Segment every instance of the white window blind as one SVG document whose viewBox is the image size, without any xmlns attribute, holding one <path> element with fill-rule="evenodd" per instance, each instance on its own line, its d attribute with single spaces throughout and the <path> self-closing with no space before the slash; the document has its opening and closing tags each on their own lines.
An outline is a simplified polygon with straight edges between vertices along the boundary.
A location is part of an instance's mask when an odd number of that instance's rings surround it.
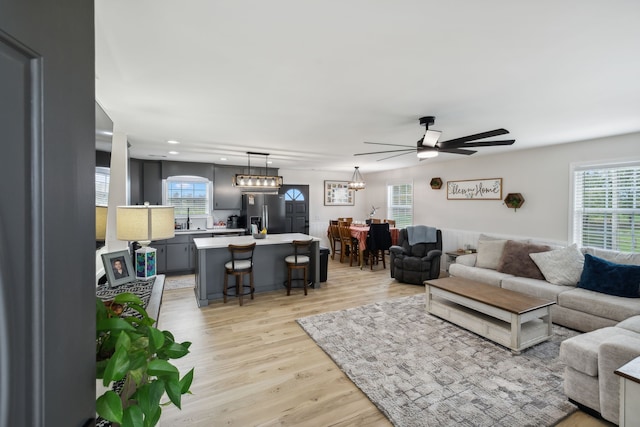
<svg viewBox="0 0 640 427">
<path fill-rule="evenodd" d="M 395 220 L 397 228 L 404 228 L 413 224 L 413 189 L 411 183 L 405 183 L 401 184 L 391 184 L 387 186 L 388 194 L 388 205 L 387 218 Z"/>
<path fill-rule="evenodd" d="M 210 183 L 207 179 L 195 177 L 171 177 L 166 180 L 165 193 L 165 204 L 174 207 L 174 215 L 177 217 L 190 215 L 191 217 L 201 215 L 209 215 L 210 209 Z"/>
<path fill-rule="evenodd" d="M 574 193 L 573 220 L 572 228 L 573 234 L 572 240 L 580 246 L 590 246 L 627 252 L 640 252 L 640 162 L 622 164 L 609 164 L 573 167 L 573 189 Z"/>
<path fill-rule="evenodd" d="M 95 190 L 96 206 L 107 206 L 108 204 L 109 185 L 110 179 L 110 169 L 106 167 L 96 167 L 95 176 Z"/>
</svg>

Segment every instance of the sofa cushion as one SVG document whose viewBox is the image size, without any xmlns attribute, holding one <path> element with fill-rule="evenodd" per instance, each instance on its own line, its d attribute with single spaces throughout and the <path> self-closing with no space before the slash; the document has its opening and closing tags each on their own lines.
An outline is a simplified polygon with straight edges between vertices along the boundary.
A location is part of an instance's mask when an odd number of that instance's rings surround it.
<svg viewBox="0 0 640 427">
<path fill-rule="evenodd" d="M 512 275 L 498 272 L 496 270 L 473 267 L 461 264 L 455 263 L 449 266 L 449 275 L 457 277 L 461 277 L 487 284 L 499 287 L 501 286 L 501 282 L 504 278 L 513 277 Z"/>
<path fill-rule="evenodd" d="M 481 268 L 496 269 L 503 253 L 503 250 L 507 241 L 505 240 L 479 240 L 477 250 L 476 266 Z"/>
<path fill-rule="evenodd" d="M 628 265 L 615 263 L 586 253 L 583 271 L 578 286 L 581 288 L 616 296 L 632 298 L 640 298 L 640 266 L 634 265 Z"/>
<path fill-rule="evenodd" d="M 574 287 L 568 286 L 563 286 L 555 285 L 543 280 L 520 277 L 510 277 L 502 279 L 501 287 L 507 289 L 523 293 L 532 296 L 557 302 L 557 296 L 561 293 L 575 288 Z"/>
<path fill-rule="evenodd" d="M 620 322 L 616 325 L 617 327 L 626 329 L 637 333 L 640 334 L 640 316 L 633 316 L 621 322 Z"/>
<path fill-rule="evenodd" d="M 583 269 L 584 257 L 575 243 L 568 247 L 545 252 L 531 253 L 529 255 L 538 267 L 546 280 L 555 285 L 576 286 L 580 278 Z"/>
<path fill-rule="evenodd" d="M 628 330 L 616 327 L 607 327 L 569 338 L 561 343 L 559 359 L 570 367 L 589 376 L 598 376 L 598 351 L 601 344 L 609 338 L 620 335 L 630 337 L 632 336 L 637 338 L 637 334 Z"/>
<path fill-rule="evenodd" d="M 584 247 L 580 249 L 584 255 L 589 254 L 615 263 L 629 265 L 640 265 L 640 253 L 628 253 L 605 249 L 600 248 L 588 247 Z"/>
<path fill-rule="evenodd" d="M 580 288 L 575 288 L 558 294 L 558 304 L 564 307 L 596 316 L 620 322 L 620 321 L 636 315 L 640 315 L 640 299 L 619 297 L 605 294 Z"/>
<path fill-rule="evenodd" d="M 502 256 L 496 269 L 497 271 L 521 277 L 526 277 L 544 280 L 544 276 L 528 254 L 532 253 L 549 251 L 549 247 L 545 245 L 539 245 L 508 240 L 505 244 Z"/>
</svg>

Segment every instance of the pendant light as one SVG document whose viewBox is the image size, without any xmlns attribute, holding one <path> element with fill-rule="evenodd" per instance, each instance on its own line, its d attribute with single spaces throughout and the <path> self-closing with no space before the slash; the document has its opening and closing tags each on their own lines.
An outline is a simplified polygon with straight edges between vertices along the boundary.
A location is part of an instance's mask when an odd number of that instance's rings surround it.
<svg viewBox="0 0 640 427">
<path fill-rule="evenodd" d="M 280 188 L 283 184 L 283 176 L 269 175 L 268 170 L 268 160 L 269 153 L 247 152 L 248 158 L 248 173 L 244 174 L 236 174 L 234 180 L 234 185 L 238 187 L 249 188 L 271 188 L 275 189 Z M 250 159 L 251 155 L 258 155 L 265 156 L 265 171 L 264 175 L 251 174 Z"/>
<path fill-rule="evenodd" d="M 348 188 L 356 191 L 365 189 L 366 185 L 362 176 L 359 171 L 359 166 L 355 166 L 355 169 L 351 179 L 348 184 Z"/>
</svg>

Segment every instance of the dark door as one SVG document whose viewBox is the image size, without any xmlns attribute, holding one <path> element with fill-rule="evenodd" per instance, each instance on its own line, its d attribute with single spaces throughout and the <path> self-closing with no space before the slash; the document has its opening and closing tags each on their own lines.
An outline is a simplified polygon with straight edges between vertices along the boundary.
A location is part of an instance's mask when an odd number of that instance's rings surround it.
<svg viewBox="0 0 640 427">
<path fill-rule="evenodd" d="M 24 0 L 3 0 L 0 5 L 0 121 L 2 154 L 0 158 L 0 177 L 4 190 L 0 202 L 0 426 L 83 426 L 95 416 L 95 150 L 94 29 L 93 2 L 84 0 L 63 0 L 55 2 Z"/>
<path fill-rule="evenodd" d="M 286 232 L 309 234 L 309 185 L 283 185 L 280 189 L 279 193 L 285 195 L 286 223 Z"/>
</svg>

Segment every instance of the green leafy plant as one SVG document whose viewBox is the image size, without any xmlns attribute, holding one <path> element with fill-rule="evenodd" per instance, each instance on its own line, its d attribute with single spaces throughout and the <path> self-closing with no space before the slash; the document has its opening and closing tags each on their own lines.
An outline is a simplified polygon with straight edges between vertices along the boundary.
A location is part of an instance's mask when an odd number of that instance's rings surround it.
<svg viewBox="0 0 640 427">
<path fill-rule="evenodd" d="M 103 418 L 124 427 L 153 427 L 158 423 L 161 413 L 161 406 L 172 403 L 181 409 L 181 396 L 189 391 L 193 378 L 194 368 L 181 378 L 178 369 L 168 361 L 180 358 L 189 353 L 190 342 L 177 343 L 170 331 L 161 331 L 153 326 L 155 320 L 149 317 L 140 298 L 131 293 L 123 293 L 116 296 L 113 301 L 106 303 L 96 297 L 96 360 L 97 364 L 96 379 L 103 379 L 103 385 L 108 386 L 114 382 L 125 380 L 120 396 L 114 390 L 109 390 L 96 399 L 96 412 Z M 127 307 L 138 313 L 134 316 L 119 316 Z M 162 396 L 166 393 L 170 402 L 161 403 Z"/>
</svg>

